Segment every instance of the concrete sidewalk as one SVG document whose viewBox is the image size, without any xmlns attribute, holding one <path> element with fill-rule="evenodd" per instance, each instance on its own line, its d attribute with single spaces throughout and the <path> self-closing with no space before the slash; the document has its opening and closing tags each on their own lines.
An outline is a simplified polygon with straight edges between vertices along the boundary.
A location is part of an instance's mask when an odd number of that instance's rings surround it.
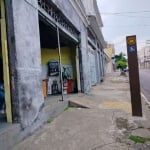
<svg viewBox="0 0 150 150">
<path fill-rule="evenodd" d="M 120 77 L 118 72 L 115 73 L 108 75 L 103 83 L 99 85 L 93 87 L 89 93 L 83 94 L 79 94 L 70 96 L 70 101 L 72 105 L 86 107 L 84 108 L 76 108 L 72 107 L 65 111 L 58 117 L 54 119 L 51 123 L 47 124 L 33 135 L 29 137 L 19 144 L 15 146 L 13 150 L 150 150 L 150 142 L 146 142 L 145 144 L 135 143 L 127 138 L 131 135 L 144 137 L 150 137 L 150 107 L 144 100 L 142 97 L 143 109 L 143 117 L 132 117 L 131 109 L 130 96 L 129 88 L 128 77 Z"/>
</svg>

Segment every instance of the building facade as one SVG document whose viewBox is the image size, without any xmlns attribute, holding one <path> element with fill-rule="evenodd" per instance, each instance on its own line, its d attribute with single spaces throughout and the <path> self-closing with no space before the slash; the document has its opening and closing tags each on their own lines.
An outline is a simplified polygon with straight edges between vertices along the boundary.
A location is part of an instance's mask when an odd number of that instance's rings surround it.
<svg viewBox="0 0 150 150">
<path fill-rule="evenodd" d="M 107 56 L 107 62 L 105 66 L 106 68 L 106 73 L 110 73 L 114 71 L 115 71 L 115 67 L 116 69 L 115 64 L 114 58 L 115 54 L 115 49 L 114 44 L 107 44 L 107 48 L 104 49 L 104 51 Z"/>
<path fill-rule="evenodd" d="M 150 69 L 150 46 L 146 46 L 144 47 L 140 50 L 138 52 L 138 57 L 139 67 L 142 69 Z"/>
<path fill-rule="evenodd" d="M 32 132 L 37 128 L 42 125 L 45 120 L 45 112 L 43 111 L 44 105 L 44 88 L 48 88 L 46 91 L 45 96 L 61 92 L 62 84 L 66 77 L 72 85 L 70 92 L 86 92 L 90 90 L 90 88 L 103 80 L 105 73 L 106 56 L 103 50 L 106 45 L 101 30 L 102 26 L 102 22 L 98 8 L 95 0 L 84 1 L 76 0 L 68 0 L 64 2 L 63 0 L 9 0 L 1 0 L 1 51 L 0 55 L 3 61 L 3 72 L 6 102 L 6 121 L 10 123 L 19 123 L 21 126 L 21 131 L 23 131 L 25 135 Z"/>
<path fill-rule="evenodd" d="M 103 25 L 100 14 L 97 4 L 95 0 L 82 0 L 83 3 L 88 21 L 88 25 L 87 30 L 88 34 L 87 41 L 88 53 L 87 51 L 88 56 L 89 68 L 89 87 L 92 87 L 90 86 L 95 85 L 101 81 L 102 81 L 105 75 L 105 69 L 106 59 L 104 49 L 105 46 L 106 48 L 106 42 L 105 42 L 102 34 L 101 29 L 103 26 Z"/>
</svg>

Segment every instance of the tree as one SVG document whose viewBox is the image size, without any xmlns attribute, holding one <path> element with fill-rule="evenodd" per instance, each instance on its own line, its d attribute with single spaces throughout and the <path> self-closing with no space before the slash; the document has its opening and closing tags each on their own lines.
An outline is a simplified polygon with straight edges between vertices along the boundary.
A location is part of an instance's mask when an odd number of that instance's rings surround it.
<svg viewBox="0 0 150 150">
<path fill-rule="evenodd" d="M 127 60 L 125 56 L 127 56 L 125 54 L 121 52 L 119 55 L 115 55 L 115 61 L 117 69 L 121 69 L 122 72 L 127 66 Z"/>
<path fill-rule="evenodd" d="M 122 70 L 123 71 L 127 66 L 127 62 L 120 60 L 116 62 L 117 68 Z"/>
</svg>

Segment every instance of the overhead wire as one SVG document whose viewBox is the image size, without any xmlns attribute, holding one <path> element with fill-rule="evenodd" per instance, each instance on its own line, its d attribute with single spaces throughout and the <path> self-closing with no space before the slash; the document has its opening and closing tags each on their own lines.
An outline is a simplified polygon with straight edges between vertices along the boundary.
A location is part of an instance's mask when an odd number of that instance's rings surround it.
<svg viewBox="0 0 150 150">
<path fill-rule="evenodd" d="M 139 19 L 137 18 L 142 19 L 140 18 L 145 19 L 150 19 L 150 10 L 143 10 L 141 11 L 135 11 L 119 12 L 101 12 L 100 14 L 103 16 L 108 16 L 119 17 L 126 18 L 130 18 L 134 19 L 132 18 Z M 133 25 L 135 24 L 131 25 L 127 24 L 128 25 L 105 25 L 104 23 L 104 27 L 108 28 L 107 29 L 111 28 L 109 29 L 114 28 L 139 28 L 143 30 L 144 29 L 149 29 L 150 27 L 150 23 L 146 24 L 137 24 Z M 114 44 L 116 45 L 122 45 L 122 42 L 118 42 L 116 43 Z M 145 42 L 138 41 L 138 44 L 145 44 Z"/>
<path fill-rule="evenodd" d="M 133 14 L 137 13 L 135 14 L 140 13 L 150 13 L 150 11 L 148 10 L 144 10 L 142 11 L 135 11 L 129 12 L 131 11 L 127 12 L 101 12 L 101 14 L 109 14 L 107 15 L 112 14 Z"/>
<path fill-rule="evenodd" d="M 147 16 L 137 16 L 133 15 L 135 16 L 130 15 L 132 16 L 126 15 L 122 15 L 120 14 L 131 13 L 137 13 L 135 12 L 122 12 L 118 13 L 100 13 L 103 15 L 107 15 L 105 14 L 110 15 L 111 15 L 119 17 L 129 17 L 136 18 L 140 18 L 144 19 L 142 18 L 150 19 L 150 16 L 146 17 Z M 121 27 L 150 27 L 150 24 L 141 24 L 137 25 L 120 25 L 116 26 L 110 25 L 106 25 L 104 26 L 109 28 L 110 27 L 118 27 L 116 28 Z M 141 11 L 144 12 L 149 12 L 150 14 L 150 11 Z M 140 13 L 139 11 L 138 13 Z"/>
<path fill-rule="evenodd" d="M 142 15 L 138 16 L 140 15 L 127 15 L 130 14 L 138 14 L 149 13 L 149 15 L 150 15 L 150 11 L 146 10 L 145 11 L 141 11 L 127 12 L 101 12 L 101 15 L 107 15 L 105 16 L 110 15 L 111 15 L 119 17 L 125 17 L 138 18 L 145 18 L 149 19 L 150 17 L 150 16 L 140 16 Z"/>
<path fill-rule="evenodd" d="M 107 15 L 105 16 L 110 15 L 112 15 L 116 17 L 120 17 L 135 18 L 150 19 L 150 16 L 144 16 L 138 15 L 127 15 L 130 14 L 138 14 L 149 13 L 149 15 L 150 15 L 150 11 L 146 10 L 142 10 L 144 11 L 139 11 L 125 12 L 101 12 L 101 15 Z M 109 27 L 107 28 L 111 27 L 109 28 L 114 27 L 118 27 L 116 28 L 121 27 L 128 27 L 126 28 L 131 27 L 149 27 L 150 25 L 150 24 L 146 25 L 140 24 L 142 25 L 120 25 L 116 26 L 108 25 L 104 25 L 104 27 Z"/>
<path fill-rule="evenodd" d="M 113 25 L 104 25 L 104 27 L 112 28 L 117 27 L 115 28 L 122 27 L 120 28 L 125 27 L 125 28 L 128 27 L 126 28 L 131 27 L 133 28 L 138 27 L 150 27 L 150 25 L 115 25 L 117 26 Z"/>
<path fill-rule="evenodd" d="M 149 19 L 150 19 L 150 16 L 146 17 L 147 16 L 137 16 L 133 15 L 135 16 L 131 15 L 127 15 L 117 14 L 118 15 L 112 14 L 108 14 L 111 15 L 112 15 L 116 17 L 123 17 L 136 18 L 140 18 L 144 19 L 142 18 Z M 107 14 L 100 14 L 102 15 L 106 15 Z M 107 15 L 107 16 L 108 16 L 109 15 Z"/>
</svg>

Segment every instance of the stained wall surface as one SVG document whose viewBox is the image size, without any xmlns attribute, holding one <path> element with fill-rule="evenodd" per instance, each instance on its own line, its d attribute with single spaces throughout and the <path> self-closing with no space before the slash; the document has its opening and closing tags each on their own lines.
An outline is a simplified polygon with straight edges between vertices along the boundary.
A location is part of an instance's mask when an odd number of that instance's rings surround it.
<svg viewBox="0 0 150 150">
<path fill-rule="evenodd" d="M 41 68 L 41 54 L 40 43 L 39 28 L 39 24 L 37 4 L 37 0 L 12 0 L 13 9 L 14 31 L 15 35 L 16 53 L 16 68 L 18 76 L 18 80 L 17 81 L 18 85 L 19 105 L 20 121 L 22 129 L 26 129 L 26 132 L 30 132 L 42 124 L 44 116 L 43 108 L 44 104 L 44 98 L 42 92 Z"/>
</svg>

